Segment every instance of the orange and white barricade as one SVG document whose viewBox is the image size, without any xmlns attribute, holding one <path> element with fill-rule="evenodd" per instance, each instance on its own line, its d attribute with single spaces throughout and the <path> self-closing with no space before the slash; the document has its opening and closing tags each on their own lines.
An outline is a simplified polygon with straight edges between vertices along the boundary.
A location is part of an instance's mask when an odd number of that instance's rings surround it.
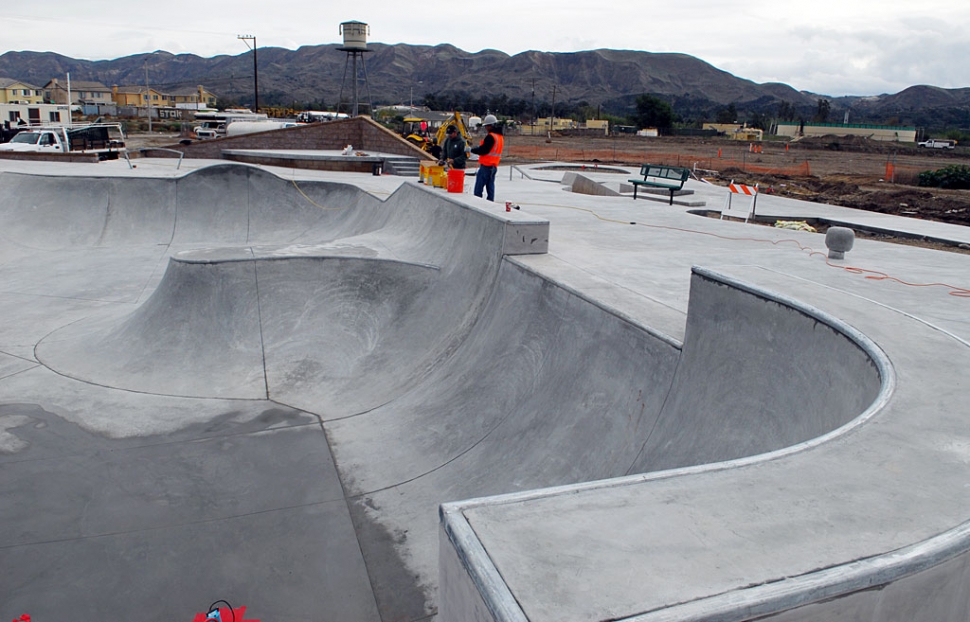
<svg viewBox="0 0 970 622">
<path fill-rule="evenodd" d="M 722 219 L 726 216 L 736 218 L 741 218 L 746 222 L 755 216 L 756 203 L 758 194 L 758 184 L 751 186 L 740 184 L 736 184 L 732 180 L 728 187 L 729 191 L 726 197 L 724 208 L 722 209 L 720 218 Z M 746 208 L 741 206 L 747 201 L 739 199 L 736 207 L 732 198 L 736 195 L 742 195 L 751 198 L 749 205 Z"/>
</svg>

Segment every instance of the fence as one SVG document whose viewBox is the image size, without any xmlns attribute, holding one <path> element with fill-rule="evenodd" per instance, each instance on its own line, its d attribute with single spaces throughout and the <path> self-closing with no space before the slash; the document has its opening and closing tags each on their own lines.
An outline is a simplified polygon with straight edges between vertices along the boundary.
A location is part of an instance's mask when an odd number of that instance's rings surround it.
<svg viewBox="0 0 970 622">
<path fill-rule="evenodd" d="M 929 169 L 922 167 L 906 166 L 887 162 L 885 166 L 885 172 L 883 179 L 888 182 L 910 185 L 918 185 L 920 173 Z"/>
</svg>

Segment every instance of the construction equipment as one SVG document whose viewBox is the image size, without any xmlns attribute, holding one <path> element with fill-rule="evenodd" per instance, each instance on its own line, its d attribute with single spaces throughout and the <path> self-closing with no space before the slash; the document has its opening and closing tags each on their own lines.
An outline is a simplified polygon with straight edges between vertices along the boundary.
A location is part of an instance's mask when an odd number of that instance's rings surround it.
<svg viewBox="0 0 970 622">
<path fill-rule="evenodd" d="M 421 130 L 421 123 L 427 123 L 427 120 L 414 117 L 405 118 L 403 136 L 410 142 L 424 151 L 431 152 L 433 147 L 443 145 L 446 138 L 447 128 L 452 125 L 456 126 L 465 143 L 470 146 L 472 142 L 465 123 L 460 112 L 456 111 L 435 130 Z"/>
</svg>

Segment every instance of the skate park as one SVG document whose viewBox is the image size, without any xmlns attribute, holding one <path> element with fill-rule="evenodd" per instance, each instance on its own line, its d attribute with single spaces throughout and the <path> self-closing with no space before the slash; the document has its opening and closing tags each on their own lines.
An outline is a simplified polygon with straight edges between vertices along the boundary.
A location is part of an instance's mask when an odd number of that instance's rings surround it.
<svg viewBox="0 0 970 622">
<path fill-rule="evenodd" d="M 4 321 L 0 330 L 0 435 L 3 615 L 86 619 L 142 610 L 153 619 L 185 619 L 220 597 L 245 607 L 253 619 L 442 620 L 965 620 L 970 537 L 970 427 L 966 425 L 970 255 L 857 239 L 844 260 L 827 260 L 823 235 L 703 217 L 694 205 L 571 192 L 556 167 L 501 166 L 495 203 L 426 186 L 406 177 L 277 168 L 219 161 L 143 158 L 134 169 L 123 161 L 83 164 L 0 161 L 0 285 Z M 763 195 L 758 213 L 970 244 L 965 228 Z M 726 190 L 691 179 L 691 202 L 719 210 Z M 595 183 L 617 174 L 582 172 Z"/>
</svg>

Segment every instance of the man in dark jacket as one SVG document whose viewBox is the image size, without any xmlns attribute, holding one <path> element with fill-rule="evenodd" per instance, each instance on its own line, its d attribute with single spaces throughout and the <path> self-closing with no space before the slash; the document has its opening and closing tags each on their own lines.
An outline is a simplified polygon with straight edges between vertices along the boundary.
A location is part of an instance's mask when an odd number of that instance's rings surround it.
<svg viewBox="0 0 970 622">
<path fill-rule="evenodd" d="M 446 138 L 443 145 L 443 149 L 440 164 L 448 163 L 452 168 L 459 169 L 465 169 L 466 163 L 466 145 L 465 141 L 460 135 L 456 126 L 450 124 L 446 130 Z"/>
</svg>

